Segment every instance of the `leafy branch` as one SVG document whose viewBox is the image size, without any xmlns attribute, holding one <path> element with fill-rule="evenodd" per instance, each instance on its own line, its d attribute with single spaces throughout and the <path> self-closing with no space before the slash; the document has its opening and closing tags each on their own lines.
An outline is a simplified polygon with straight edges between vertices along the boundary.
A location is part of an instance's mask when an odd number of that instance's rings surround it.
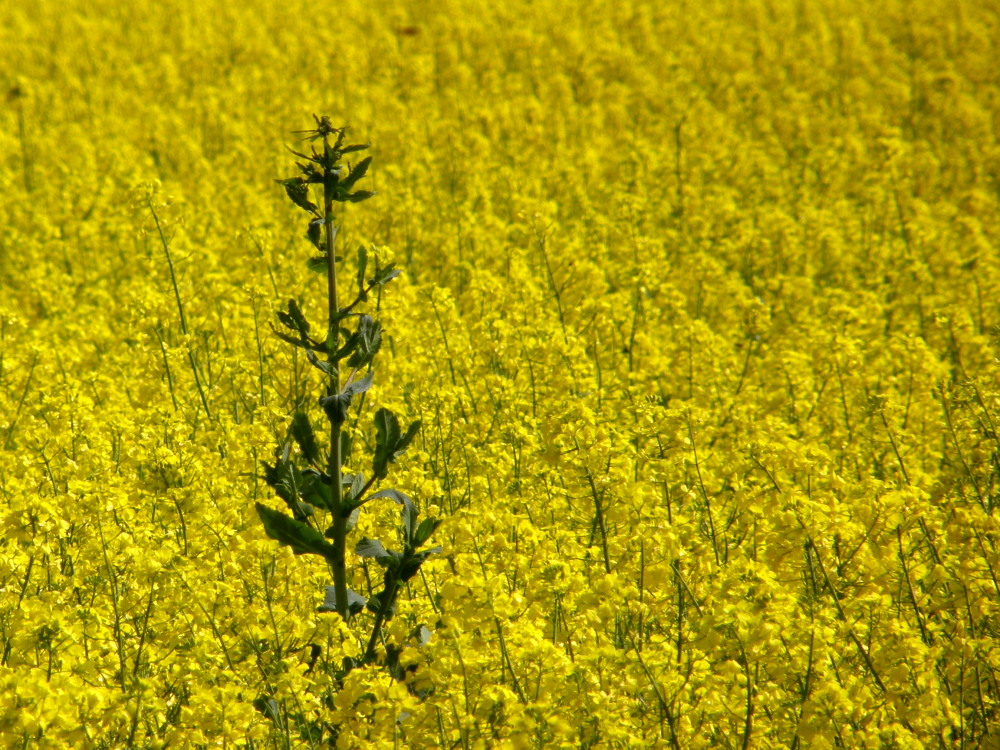
<svg viewBox="0 0 1000 750">
<path fill-rule="evenodd" d="M 316 128 L 299 132 L 313 145 L 309 154 L 293 150 L 300 175 L 278 181 L 293 204 L 310 215 L 304 236 L 318 253 L 306 262 L 309 268 L 326 274 L 327 316 L 325 328 L 312 325 L 299 302 L 291 298 L 277 316 L 280 327 L 271 328 L 282 341 L 305 351 L 308 361 L 326 376 L 325 393 L 317 399 L 327 426 L 319 431 L 306 411 L 297 411 L 292 415 L 287 437 L 278 445 L 273 463 L 263 463 L 263 478 L 285 505 L 285 511 L 255 504 L 267 535 L 299 555 L 317 555 L 328 563 L 334 579 L 318 612 L 337 612 L 346 622 L 367 609 L 375 618 L 360 663 L 373 663 L 385 622 L 395 614 L 398 591 L 430 556 L 441 551 L 440 547 L 425 547 L 440 520 L 419 518 L 415 503 L 398 489 L 377 488 L 420 430 L 421 422 L 415 419 L 404 430 L 396 414 L 382 407 L 374 415 L 375 444 L 370 475 L 344 472 L 353 445 L 348 424 L 351 411 L 360 409 L 364 400 L 354 398 L 371 390 L 375 375 L 374 362 L 383 342 L 383 325 L 371 314 L 355 310 L 402 273 L 392 264 L 381 266 L 376 255 L 359 247 L 353 276 L 357 288 L 352 299 L 342 307 L 340 297 L 343 260 L 335 251 L 338 227 L 333 211 L 335 203 L 359 203 L 375 195 L 374 191 L 356 189 L 372 163 L 370 155 L 353 165 L 344 163 L 345 156 L 368 149 L 368 144 L 345 144 L 346 128 L 334 128 L 327 117 L 315 117 Z M 362 507 L 377 499 L 390 499 L 401 506 L 401 551 L 388 550 L 379 540 L 363 539 L 353 549 L 360 558 L 373 558 L 384 570 L 382 588 L 367 598 L 349 588 L 346 562 L 347 536 L 356 526 Z M 323 193 L 317 204 L 310 192 L 314 187 Z"/>
</svg>

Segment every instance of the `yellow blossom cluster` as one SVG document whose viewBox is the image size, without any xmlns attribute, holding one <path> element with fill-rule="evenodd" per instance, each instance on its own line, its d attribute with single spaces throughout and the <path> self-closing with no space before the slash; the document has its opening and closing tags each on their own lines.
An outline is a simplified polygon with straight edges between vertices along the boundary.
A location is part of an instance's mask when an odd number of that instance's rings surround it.
<svg viewBox="0 0 1000 750">
<path fill-rule="evenodd" d="M 1000 748 L 1000 10 L 994 2 L 911 0 L 764 1 L 350 0 L 324 5 L 293 0 L 9 0 L 0 7 L 0 740 L 16 748 Z M 322 285 L 308 267 L 304 231 L 275 181 L 294 172 L 287 146 L 316 114 L 328 114 L 375 156 L 364 186 L 378 195 L 342 216 L 345 268 L 359 243 L 406 269 L 381 302 L 386 341 L 371 400 L 423 425 L 392 478 L 428 516 L 445 519 L 433 540 L 445 549 L 409 582 L 385 635 L 396 670 L 370 665 L 338 678 L 341 665 L 361 652 L 372 618 L 317 613 L 330 572 L 267 539 L 253 505 L 275 503 L 260 473 L 297 408 L 320 416 L 317 373 L 271 332 L 276 310 L 294 296 L 306 311 L 322 311 Z M 398 509 L 372 503 L 356 533 L 391 537 Z M 352 588 L 368 594 L 381 573 L 356 556 L 348 560 Z"/>
</svg>

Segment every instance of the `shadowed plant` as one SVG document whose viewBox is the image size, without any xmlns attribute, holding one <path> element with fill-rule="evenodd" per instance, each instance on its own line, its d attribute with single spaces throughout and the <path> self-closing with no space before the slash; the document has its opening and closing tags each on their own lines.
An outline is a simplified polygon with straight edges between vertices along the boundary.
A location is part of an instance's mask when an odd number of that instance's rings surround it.
<svg viewBox="0 0 1000 750">
<path fill-rule="evenodd" d="M 349 276 L 343 259 L 335 254 L 338 226 L 333 204 L 359 203 L 372 197 L 375 192 L 356 189 L 372 162 L 370 155 L 353 164 L 343 164 L 345 157 L 370 148 L 367 144 L 345 144 L 345 128 L 334 128 L 327 117 L 316 117 L 316 129 L 300 131 L 313 146 L 309 154 L 294 151 L 300 175 L 279 181 L 292 202 L 309 215 L 306 236 L 317 254 L 307 261 L 309 268 L 326 276 L 326 325 L 312 326 L 294 298 L 277 314 L 283 330 L 275 328 L 276 336 L 305 352 L 308 361 L 326 377 L 325 393 L 316 400 L 326 422 L 320 431 L 305 410 L 293 413 L 287 437 L 277 446 L 274 463 L 264 463 L 264 479 L 286 506 L 283 512 L 257 502 L 256 507 L 267 535 L 301 555 L 317 555 L 326 561 L 334 578 L 318 611 L 336 613 L 347 622 L 367 609 L 373 617 L 365 649 L 354 659 L 348 659 L 344 670 L 375 663 L 384 625 L 395 613 L 397 595 L 402 585 L 416 574 L 428 557 L 442 549 L 424 547 L 441 520 L 428 518 L 420 521 L 415 503 L 400 490 L 379 486 L 388 476 L 392 462 L 408 447 L 422 426 L 418 419 L 403 429 L 397 416 L 384 407 L 373 413 L 375 444 L 368 475 L 343 471 L 356 444 L 347 418 L 356 426 L 375 375 L 374 364 L 381 347 L 383 328 L 377 317 L 363 310 L 372 298 L 377 315 L 383 288 L 402 273 L 392 264 L 381 266 L 375 254 L 360 246 Z M 401 505 L 400 550 L 389 549 L 378 540 L 363 538 L 355 546 L 356 556 L 374 559 L 384 570 L 382 588 L 366 597 L 348 587 L 347 540 L 365 504 L 385 498 Z M 312 202 L 311 189 L 321 192 L 320 203 Z M 363 464 L 357 456 L 350 465 Z"/>
</svg>

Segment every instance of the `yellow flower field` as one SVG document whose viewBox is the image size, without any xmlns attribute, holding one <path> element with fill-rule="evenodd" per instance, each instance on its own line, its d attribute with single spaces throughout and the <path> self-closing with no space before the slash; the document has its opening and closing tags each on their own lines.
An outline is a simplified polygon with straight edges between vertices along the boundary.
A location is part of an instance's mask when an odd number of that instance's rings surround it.
<svg viewBox="0 0 1000 750">
<path fill-rule="evenodd" d="M 330 4 L 261 0 L 11 0 L 0 7 L 0 748 L 1000 748 L 1000 7 L 995 2 L 542 0 L 346 1 Z M 438 527 L 433 542 L 444 547 L 407 583 L 380 647 L 381 663 L 343 670 L 364 649 L 373 616 L 319 612 L 330 570 L 268 539 L 254 506 L 281 507 L 261 473 L 297 409 L 321 419 L 319 374 L 271 329 L 289 297 L 317 315 L 326 303 L 300 220 L 281 189 L 313 114 L 328 114 L 374 157 L 362 186 L 378 195 L 343 212 L 340 239 L 348 270 L 359 244 L 405 269 L 381 301 L 385 348 L 370 399 L 423 426 L 391 478 Z M 372 502 L 354 537 L 394 537 L 399 507 Z M 354 590 L 370 594 L 381 571 L 349 550 L 347 572 Z M 358 442 L 375 445 L 370 428 L 358 426 Z"/>
</svg>

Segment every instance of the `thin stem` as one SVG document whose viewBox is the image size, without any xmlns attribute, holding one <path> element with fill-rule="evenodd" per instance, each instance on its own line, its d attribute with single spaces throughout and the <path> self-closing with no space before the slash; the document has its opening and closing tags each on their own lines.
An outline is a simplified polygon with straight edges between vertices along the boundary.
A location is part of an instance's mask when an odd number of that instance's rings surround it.
<svg viewBox="0 0 1000 750">
<path fill-rule="evenodd" d="M 342 469 L 341 423 L 331 419 L 328 468 L 331 484 L 331 503 L 334 517 L 332 527 L 334 555 L 330 563 L 334 577 L 335 605 L 338 613 L 346 622 L 349 618 L 346 557 L 347 516 L 344 511 Z M 339 321 L 340 317 L 337 281 L 335 245 L 337 229 L 333 222 L 333 197 L 329 185 L 329 181 L 325 181 L 326 186 L 324 191 L 326 252 L 327 256 L 328 306 L 327 361 L 329 365 L 328 395 L 333 396 L 340 393 L 340 369 L 335 354 L 339 346 Z"/>
<path fill-rule="evenodd" d="M 893 451 L 898 463 L 904 479 L 907 485 L 911 484 L 903 459 L 901 455 L 893 433 L 885 415 L 884 410 L 879 410 L 879 415 L 888 435 Z"/>
<path fill-rule="evenodd" d="M 375 289 L 379 285 L 373 281 L 368 284 L 364 289 L 363 294 L 359 294 L 350 304 L 340 309 L 339 313 L 342 317 L 347 314 L 352 310 L 360 303 L 366 300 L 366 295 Z"/>
<path fill-rule="evenodd" d="M 674 215 L 679 218 L 683 218 L 685 210 L 685 189 L 684 178 L 682 169 L 683 143 L 682 130 L 686 120 L 686 114 L 674 125 L 675 167 L 676 191 L 676 199 L 674 209 Z"/>
<path fill-rule="evenodd" d="M 399 584 L 397 580 L 394 576 L 391 584 L 386 587 L 381 596 L 381 604 L 366 649 L 362 662 L 370 663 L 374 656 L 380 634 L 387 615 L 394 601 Z"/>
<path fill-rule="evenodd" d="M 254 319 L 254 331 L 258 358 L 260 406 L 267 406 L 267 402 L 265 388 L 264 358 L 262 345 L 259 330 L 259 321 L 256 297 L 251 297 Z"/>
<path fill-rule="evenodd" d="M 31 386 L 39 355 L 36 351 L 33 356 L 32 363 L 21 396 L 13 418 L 8 428 L 4 444 L 5 449 L 10 449 L 12 437 Z"/>
<path fill-rule="evenodd" d="M 352 511 L 363 506 L 369 502 L 371 498 L 366 498 L 363 500 L 359 500 L 359 498 L 363 498 L 366 493 L 370 490 L 377 480 L 377 476 L 373 474 L 366 482 L 357 494 L 351 498 Z"/>
<path fill-rule="evenodd" d="M 178 286 L 173 262 L 169 247 L 157 214 L 152 202 L 151 197 L 147 197 L 147 203 L 155 222 L 158 233 L 167 261 L 171 280 L 179 315 L 182 332 L 184 334 L 189 361 L 202 404 L 208 417 L 212 420 L 212 415 L 208 405 L 205 393 L 202 386 L 190 339 Z"/>
<path fill-rule="evenodd" d="M 819 550 L 811 536 L 807 536 L 807 542 L 815 556 L 821 574 L 829 591 L 839 619 L 847 625 L 847 631 L 879 689 L 884 694 L 887 690 L 869 654 L 854 631 L 840 601 L 840 596 L 830 580 L 822 560 Z M 799 518 L 800 524 L 805 531 L 805 526 Z"/>
<path fill-rule="evenodd" d="M 606 524 L 604 516 L 604 511 L 601 500 L 601 494 L 598 490 L 592 474 L 588 471 L 586 476 L 590 486 L 595 506 L 595 523 L 600 534 L 602 555 L 605 570 L 607 574 L 611 573 L 608 545 Z"/>
<path fill-rule="evenodd" d="M 670 729 L 670 747 L 679 750 L 680 747 L 677 735 L 677 716 L 675 716 L 671 707 L 673 700 L 668 701 L 661 688 L 659 683 L 654 676 L 643 658 L 637 645 L 631 636 L 633 651 L 652 688 L 660 706 L 662 714 L 666 717 L 667 723 Z"/>
<path fill-rule="evenodd" d="M 705 504 L 714 555 L 717 565 L 721 565 L 716 529 L 713 516 L 710 498 L 705 487 L 698 456 L 696 443 L 690 413 L 687 413 L 687 420 L 688 432 L 700 491 Z"/>
<path fill-rule="evenodd" d="M 546 233 L 547 230 L 539 230 L 536 226 L 535 233 L 541 255 L 544 262 L 548 280 L 555 300 L 560 324 L 564 339 L 568 344 L 568 336 L 566 327 L 561 295 L 562 290 L 558 285 L 555 279 L 553 270 L 549 258 L 546 245 L 547 238 Z"/>
<path fill-rule="evenodd" d="M 162 335 L 158 326 L 152 328 L 157 337 L 161 351 L 165 368 L 166 375 L 173 405 L 175 412 L 179 407 L 175 396 L 173 379 L 168 360 L 167 353 Z"/>
</svg>

